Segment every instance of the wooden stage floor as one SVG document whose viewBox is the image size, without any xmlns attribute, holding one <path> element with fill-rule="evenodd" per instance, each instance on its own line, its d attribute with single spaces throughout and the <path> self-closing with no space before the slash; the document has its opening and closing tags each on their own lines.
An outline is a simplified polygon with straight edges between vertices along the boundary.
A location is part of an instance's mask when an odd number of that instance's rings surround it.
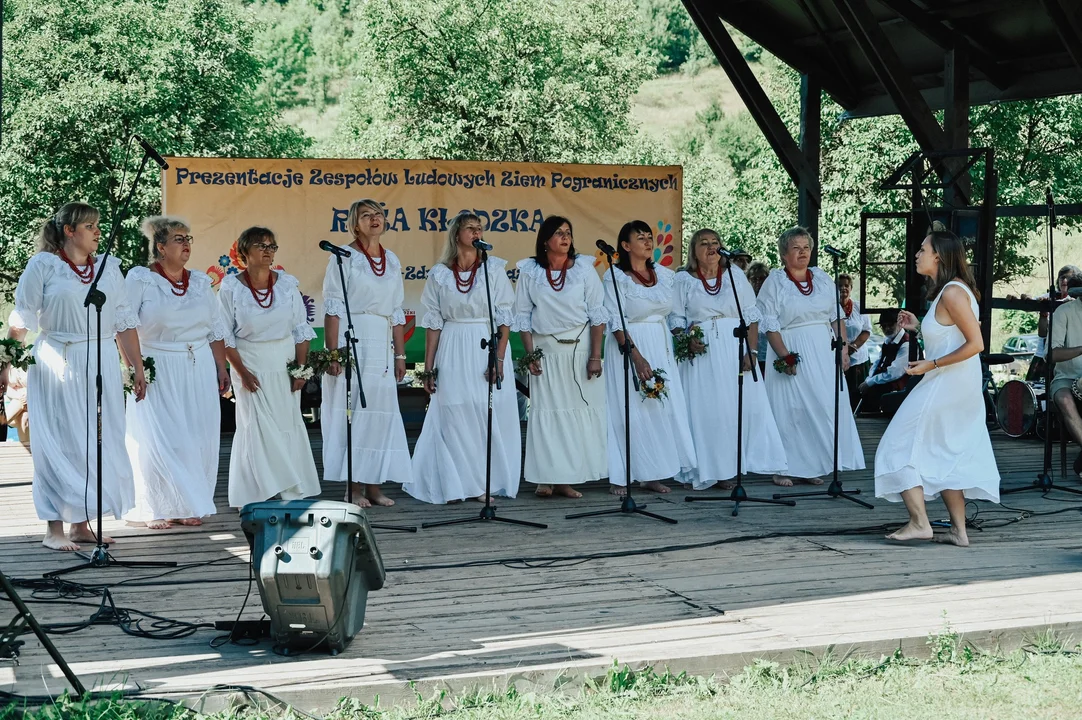
<svg viewBox="0 0 1082 720">
<path fill-rule="evenodd" d="M 874 511 L 839 499 L 803 500 L 795 508 L 746 505 L 732 518 L 729 503 L 685 503 L 681 487 L 664 496 L 642 496 L 650 509 L 679 520 L 676 526 L 633 515 L 566 521 L 565 513 L 617 506 L 603 486 L 590 486 L 582 500 L 536 499 L 527 485 L 517 500 L 500 500 L 500 515 L 549 523 L 547 531 L 493 523 L 460 525 L 411 533 L 376 532 L 388 573 L 386 588 L 369 596 L 366 626 L 343 654 L 282 657 L 269 644 L 209 646 L 220 633 L 206 628 L 187 638 L 164 641 L 127 636 L 116 626 L 93 627 L 52 639 L 87 687 L 122 687 L 175 697 L 195 697 L 217 684 L 255 685 L 308 709 L 329 709 L 343 694 L 370 700 L 411 694 L 407 680 L 422 688 L 517 683 L 522 690 L 600 674 L 615 661 L 709 674 L 736 670 L 756 657 L 784 659 L 832 645 L 878 654 L 899 647 L 920 654 L 928 636 L 949 624 L 981 646 L 1016 645 L 1050 627 L 1069 634 L 1082 630 L 1082 496 L 1029 492 L 1006 497 L 1007 506 L 970 504 L 977 524 L 969 550 L 945 545 L 894 546 L 883 541 L 884 525 L 898 525 L 904 520 L 904 508 L 873 499 L 871 471 L 843 475 L 847 487 L 861 489 Z M 118 558 L 204 563 L 172 572 L 110 568 L 68 576 L 82 584 L 110 584 L 115 604 L 189 622 L 234 620 L 248 588 L 247 547 L 236 513 L 224 510 L 228 443 L 223 448 L 218 500 L 223 512 L 199 527 L 152 531 L 107 521 Z M 32 503 L 30 458 L 19 447 L 0 443 L 0 501 L 6 509 L 0 533 L 0 570 L 24 580 L 72 564 L 72 556 L 44 550 Z M 32 634 L 18 666 L 0 660 L 0 689 L 26 694 L 57 693 L 67 685 Z M 1041 466 L 1037 440 L 1013 440 L 996 433 L 993 438 L 1005 488 L 1030 483 Z M 405 524 L 477 514 L 478 504 L 429 507 L 393 491 L 397 506 L 370 512 L 370 520 Z M 33 602 L 33 612 L 42 623 L 72 622 L 90 616 L 93 606 Z M 884 422 L 859 421 L 869 468 Z M 774 487 L 755 477 L 748 491 L 768 497 Z M 243 617 L 262 616 L 255 590 Z M 324 498 L 341 499 L 343 484 L 326 484 Z M 7 623 L 14 608 L 0 603 L 0 627 Z M 932 519 L 947 518 L 939 503 Z M 1077 477 L 1063 482 L 1082 489 Z"/>
</svg>

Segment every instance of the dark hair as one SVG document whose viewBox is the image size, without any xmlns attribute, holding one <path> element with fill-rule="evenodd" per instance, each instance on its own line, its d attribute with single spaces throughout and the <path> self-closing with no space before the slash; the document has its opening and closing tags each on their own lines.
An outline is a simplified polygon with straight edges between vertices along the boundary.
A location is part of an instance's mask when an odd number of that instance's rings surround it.
<svg viewBox="0 0 1082 720">
<path fill-rule="evenodd" d="M 623 225 L 618 234 L 617 245 L 618 258 L 617 267 L 626 272 L 631 271 L 631 261 L 628 253 L 623 250 L 622 243 L 630 241 L 631 234 L 636 233 L 646 233 L 652 236 L 652 229 L 648 224 L 640 220 L 633 220 Z M 653 268 L 654 264 L 652 259 L 648 259 L 646 264 L 648 269 Z"/>
<path fill-rule="evenodd" d="M 881 311 L 879 318 L 879 323 L 881 327 L 886 324 L 888 324 L 896 327 L 898 323 L 898 318 L 900 311 L 897 309 L 892 308 Z"/>
<path fill-rule="evenodd" d="M 965 248 L 961 239 L 950 230 L 933 230 L 925 236 L 930 242 L 932 249 L 939 257 L 936 276 L 928 280 L 928 299 L 933 300 L 949 282 L 956 280 L 960 281 L 967 285 L 979 301 L 980 297 L 966 254 Z"/>
<path fill-rule="evenodd" d="M 267 239 L 274 243 L 275 239 L 274 232 L 265 227 L 255 226 L 242 231 L 237 241 L 237 254 L 247 263 L 249 249 L 259 241 Z"/>
<path fill-rule="evenodd" d="M 573 227 L 571 221 L 564 217 L 556 215 L 551 215 L 545 219 L 539 229 L 536 241 L 534 258 L 538 265 L 547 268 L 548 264 L 546 244 L 563 224 L 567 224 L 572 233 L 572 241 L 568 252 L 569 258 L 573 261 L 577 253 L 573 240 Z"/>
<path fill-rule="evenodd" d="M 1067 277 L 1065 284 L 1067 289 L 1082 287 L 1082 277 L 1075 275 L 1071 275 Z"/>
</svg>

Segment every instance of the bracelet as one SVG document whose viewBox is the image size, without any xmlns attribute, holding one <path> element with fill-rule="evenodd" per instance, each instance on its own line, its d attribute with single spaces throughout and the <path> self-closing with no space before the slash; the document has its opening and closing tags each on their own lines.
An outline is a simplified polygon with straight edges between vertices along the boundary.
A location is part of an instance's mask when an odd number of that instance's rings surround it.
<svg viewBox="0 0 1082 720">
<path fill-rule="evenodd" d="M 589 357 L 588 360 L 591 361 L 599 361 L 602 359 L 599 357 Z"/>
<path fill-rule="evenodd" d="M 407 355 L 403 354 L 397 354 L 399 355 L 394 355 L 394 359 L 397 360 L 405 360 Z"/>
<path fill-rule="evenodd" d="M 937 359 L 933 359 L 933 364 L 936 369 L 939 369 Z"/>
</svg>

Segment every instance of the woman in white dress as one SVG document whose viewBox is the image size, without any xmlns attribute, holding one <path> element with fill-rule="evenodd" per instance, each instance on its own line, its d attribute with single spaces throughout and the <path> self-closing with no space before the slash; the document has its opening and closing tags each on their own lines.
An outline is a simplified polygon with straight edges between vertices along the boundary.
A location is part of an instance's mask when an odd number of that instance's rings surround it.
<svg viewBox="0 0 1082 720">
<path fill-rule="evenodd" d="M 394 501 L 384 495 L 379 486 L 386 482 L 408 483 L 412 479 L 411 462 L 396 387 L 405 375 L 405 316 L 402 308 L 404 293 L 401 265 L 396 255 L 382 247 L 381 238 L 387 227 L 383 208 L 377 201 L 368 199 L 353 202 L 346 222 L 355 240 L 346 248 L 351 254 L 342 260 L 354 328 L 366 407 L 362 409 L 356 373 L 352 380 L 353 502 L 361 507 L 394 505 Z M 346 376 L 340 363 L 332 363 L 322 381 L 322 420 L 324 480 L 347 482 Z M 323 283 L 325 347 L 349 352 L 344 338 L 347 327 L 345 297 L 335 256 L 330 257 Z"/>
<path fill-rule="evenodd" d="M 632 369 L 640 381 L 652 383 L 654 370 L 663 371 L 667 398 L 637 397 L 632 384 L 629 405 L 631 439 L 631 478 L 647 489 L 659 493 L 670 492 L 661 480 L 673 478 L 696 467 L 696 455 L 691 436 L 683 387 L 673 354 L 672 338 L 667 321 L 674 304 L 674 272 L 652 262 L 654 241 L 650 225 L 636 220 L 623 225 L 618 236 L 619 260 L 615 269 L 604 277 L 605 307 L 609 314 L 611 333 L 606 340 L 605 358 L 608 417 L 608 457 L 610 493 L 621 496 L 626 495 L 624 369 L 621 347 L 625 344 L 612 276 L 619 283 L 620 301 L 630 337 Z"/>
<path fill-rule="evenodd" d="M 861 398 L 858 388 L 868 378 L 870 358 L 866 344 L 870 337 L 872 329 L 870 317 L 862 314 L 859 304 L 852 298 L 853 283 L 851 275 L 843 273 L 838 276 L 838 286 L 844 318 L 850 365 L 845 374 L 851 408 L 855 410 Z"/>
<path fill-rule="evenodd" d="M 571 221 L 556 215 L 547 217 L 539 228 L 534 257 L 519 261 L 513 330 L 519 332 L 526 352 L 543 351 L 543 358 L 530 364 L 530 406 L 524 474 L 526 481 L 537 484 L 535 494 L 544 498 L 556 494 L 575 499 L 582 494 L 571 486 L 597 480 L 607 474 L 605 387 L 602 379 L 602 341 L 607 320 L 602 283 L 589 257 L 575 253 Z"/>
<path fill-rule="evenodd" d="M 320 486 L 308 436 L 301 414 L 299 392 L 306 380 L 291 377 L 286 365 L 292 361 L 305 368 L 310 341 L 316 335 L 307 322 L 307 315 L 296 277 L 272 268 L 278 247 L 272 230 L 255 226 L 244 231 L 237 241 L 237 251 L 247 267 L 242 273 L 225 277 L 218 292 L 225 325 L 226 358 L 229 362 L 236 401 L 236 428 L 231 451 L 229 471 L 229 505 L 238 508 L 250 503 L 265 501 L 279 494 L 284 501 L 319 495 Z"/>
<path fill-rule="evenodd" d="M 38 517 L 48 523 L 43 546 L 60 551 L 78 551 L 80 542 L 97 543 L 88 519 L 96 514 L 96 414 L 95 367 L 97 323 L 94 310 L 88 313 L 83 303 L 101 259 L 94 256 L 100 237 L 98 210 L 84 203 L 68 203 L 43 225 L 39 239 L 41 251 L 30 259 L 15 291 L 15 307 L 10 316 L 8 336 L 23 341 L 28 331 L 41 331 L 32 348 L 36 362 L 28 368 L 28 411 L 35 421 L 30 443 L 34 462 L 33 497 Z M 119 519 L 134 505 L 133 473 L 124 446 L 124 403 L 118 343 L 128 365 L 132 367 L 135 399 L 142 400 L 146 389 L 137 331 L 138 319 L 129 304 L 119 261 L 110 257 L 98 286 L 107 297 L 101 313 L 102 435 L 102 511 Z M 6 386 L 7 369 L 0 369 L 0 390 Z M 68 536 L 64 537 L 64 522 L 72 524 Z M 104 543 L 113 543 L 113 538 L 102 537 Z"/>
<path fill-rule="evenodd" d="M 792 478 L 814 485 L 822 484 L 822 476 L 832 472 L 833 462 L 835 364 L 832 339 L 844 336 L 844 325 L 835 321 L 840 311 L 835 284 L 826 272 L 817 267 L 809 267 L 815 242 L 805 228 L 794 227 L 780 235 L 778 247 L 783 268 L 771 271 L 758 296 L 757 304 L 769 345 L 765 375 L 767 395 L 782 438 L 787 448 L 788 472 L 774 477 L 775 484 L 785 487 L 792 486 Z M 855 422 L 847 401 L 848 395 L 843 378 L 840 390 L 838 463 L 840 471 L 864 469 L 865 463 Z M 849 366 L 848 347 L 842 346 L 843 370 Z M 786 364 L 782 371 L 775 370 L 774 363 L 780 359 Z"/>
<path fill-rule="evenodd" d="M 786 469 L 786 455 L 761 377 L 753 382 L 750 370 L 757 363 L 758 325 L 760 317 L 753 288 L 742 271 L 732 272 L 732 283 L 721 254 L 722 243 L 714 230 L 701 229 L 691 237 L 685 269 L 675 275 L 675 298 L 669 322 L 675 334 L 700 327 L 705 335 L 703 342 L 692 340 L 694 346 L 706 345 L 706 354 L 679 363 L 679 372 L 687 397 L 689 424 L 697 458 L 697 466 L 681 474 L 680 479 L 699 491 L 720 482 L 721 489 L 730 489 L 735 485 L 728 480 L 736 476 L 736 410 L 738 403 L 738 364 L 744 375 L 742 441 L 743 471 L 764 474 L 783 473 Z M 740 355 L 741 343 L 733 332 L 739 325 L 736 298 L 749 332 L 750 354 Z"/>
<path fill-rule="evenodd" d="M 486 292 L 486 270 L 472 242 L 483 239 L 483 227 L 479 216 L 462 212 L 449 223 L 446 247 L 437 264 L 430 270 L 421 299 L 423 312 L 418 325 L 426 328 L 426 371 L 438 373 L 438 377 L 425 379 L 425 390 L 430 393 L 430 403 L 413 456 L 413 481 L 403 486 L 404 491 L 419 500 L 437 505 L 472 498 L 485 502 L 488 391 L 487 373 L 488 357 L 480 342 L 492 336 Z M 516 496 L 521 476 L 522 453 L 515 384 L 507 350 L 514 298 L 504 259 L 488 257 L 487 272 L 498 334 L 497 369 L 503 387 L 493 389 L 491 495 Z"/>
<path fill-rule="evenodd" d="M 187 222 L 173 217 L 150 217 L 141 226 L 150 246 L 151 266 L 131 268 L 126 279 L 129 300 L 140 321 L 139 334 L 142 351 L 155 360 L 155 379 L 142 402 L 128 401 L 126 443 L 135 478 L 136 505 L 124 518 L 130 522 L 143 523 L 150 529 L 167 529 L 172 523 L 194 526 L 202 524 L 201 518 L 215 513 L 214 497 L 219 461 L 220 431 L 220 395 L 230 388 L 224 345 L 225 328 L 209 275 L 184 268 L 190 257 L 192 239 Z"/>
<path fill-rule="evenodd" d="M 926 359 L 909 363 L 907 374 L 925 376 L 907 396 L 882 437 L 875 458 L 875 495 L 893 502 L 904 501 L 910 521 L 887 539 L 898 541 L 931 540 L 934 536 L 924 503 L 940 495 L 950 515 L 951 527 L 944 541 L 961 546 L 969 545 L 964 521 L 966 499 L 999 501 L 999 474 L 985 421 L 985 410 L 979 354 L 984 348 L 979 321 L 974 279 L 967 262 L 964 246 L 958 237 L 949 231 L 932 231 L 927 236 L 916 256 L 916 271 L 929 279 L 929 297 L 933 300 L 919 327 L 923 338 Z M 907 330 L 918 330 L 918 321 L 910 311 L 901 311 L 898 323 Z"/>
</svg>

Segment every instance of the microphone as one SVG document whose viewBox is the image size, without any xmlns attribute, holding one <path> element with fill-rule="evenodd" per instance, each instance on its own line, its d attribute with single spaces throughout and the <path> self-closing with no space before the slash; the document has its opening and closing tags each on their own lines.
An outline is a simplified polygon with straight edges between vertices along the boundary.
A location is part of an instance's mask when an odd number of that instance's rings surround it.
<svg viewBox="0 0 1082 720">
<path fill-rule="evenodd" d="M 337 246 L 326 240 L 324 240 L 319 242 L 319 248 L 323 250 L 331 253 L 339 257 L 349 257 L 350 253 L 347 249 Z"/>
<path fill-rule="evenodd" d="M 1051 186 L 1050 185 L 1046 187 L 1046 204 L 1048 209 L 1050 226 L 1054 228 L 1057 226 L 1057 220 L 1053 195 Z"/>
<path fill-rule="evenodd" d="M 847 253 L 833 247 L 829 245 L 824 245 L 822 248 L 824 252 L 834 257 L 839 258 L 845 258 L 847 255 Z"/>
<path fill-rule="evenodd" d="M 490 251 L 493 249 L 493 245 L 484 241 L 480 239 L 475 239 L 472 243 L 473 247 L 478 250 L 483 251 Z"/>
<path fill-rule="evenodd" d="M 598 249 L 611 258 L 616 252 L 615 248 L 607 243 L 603 239 L 598 239 L 595 244 Z"/>
<path fill-rule="evenodd" d="M 730 259 L 734 257 L 732 251 L 722 248 L 717 248 L 713 250 L 719 255 Z"/>
<path fill-rule="evenodd" d="M 133 134 L 134 139 L 138 142 L 146 154 L 157 163 L 162 170 L 168 169 L 169 166 L 154 148 L 145 140 L 137 134 Z"/>
</svg>

